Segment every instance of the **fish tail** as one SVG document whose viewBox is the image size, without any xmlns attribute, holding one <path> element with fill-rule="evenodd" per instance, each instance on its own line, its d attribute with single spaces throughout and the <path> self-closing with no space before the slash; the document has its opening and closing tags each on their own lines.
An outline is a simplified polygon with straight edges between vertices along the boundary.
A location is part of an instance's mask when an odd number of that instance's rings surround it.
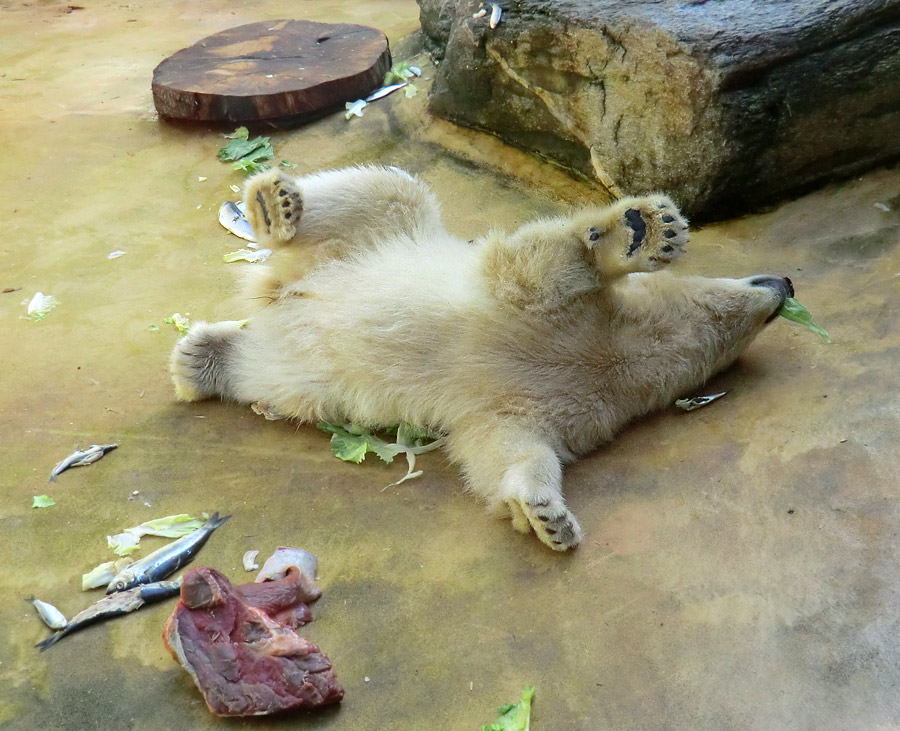
<svg viewBox="0 0 900 731">
<path fill-rule="evenodd" d="M 36 644 L 35 647 L 39 649 L 40 653 L 52 646 L 62 638 L 66 634 L 61 631 L 55 633 L 44 640 Z"/>
<path fill-rule="evenodd" d="M 231 517 L 230 515 L 220 518 L 218 512 L 214 512 L 207 521 L 205 525 L 209 527 L 212 531 L 225 523 Z"/>
<path fill-rule="evenodd" d="M 50 477 L 48 481 L 49 482 L 56 482 L 57 480 L 57 476 L 54 472 Z"/>
</svg>

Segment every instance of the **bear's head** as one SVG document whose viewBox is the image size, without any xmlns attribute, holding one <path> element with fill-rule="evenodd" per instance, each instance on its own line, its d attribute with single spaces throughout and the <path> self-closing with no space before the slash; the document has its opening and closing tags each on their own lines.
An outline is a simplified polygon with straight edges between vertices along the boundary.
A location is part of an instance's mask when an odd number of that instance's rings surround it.
<svg viewBox="0 0 900 731">
<path fill-rule="evenodd" d="M 786 299 L 794 294 L 792 283 L 787 277 L 760 275 L 739 279 L 671 275 L 667 271 L 649 274 L 639 273 L 628 276 L 617 288 L 609 335 L 631 356 L 627 360 L 642 365 L 638 369 L 641 391 L 659 394 L 664 401 L 698 387 L 714 374 L 731 365 L 744 349 L 779 312 Z"/>
</svg>

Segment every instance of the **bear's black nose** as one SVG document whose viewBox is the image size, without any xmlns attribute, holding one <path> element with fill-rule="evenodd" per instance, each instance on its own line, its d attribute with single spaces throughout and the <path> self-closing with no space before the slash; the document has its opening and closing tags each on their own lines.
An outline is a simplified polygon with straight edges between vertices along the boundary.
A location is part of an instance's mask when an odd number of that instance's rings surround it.
<svg viewBox="0 0 900 731">
<path fill-rule="evenodd" d="M 791 280 L 786 277 L 761 276 L 753 278 L 750 282 L 751 286 L 765 286 L 776 290 L 785 298 L 794 296 L 794 289 Z"/>
</svg>

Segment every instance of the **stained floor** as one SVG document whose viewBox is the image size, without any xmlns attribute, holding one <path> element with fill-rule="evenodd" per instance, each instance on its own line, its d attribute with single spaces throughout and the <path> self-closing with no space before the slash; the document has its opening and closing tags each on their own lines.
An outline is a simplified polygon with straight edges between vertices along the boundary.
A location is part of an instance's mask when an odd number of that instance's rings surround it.
<svg viewBox="0 0 900 731">
<path fill-rule="evenodd" d="M 879 170 L 762 213 L 697 231 L 677 271 L 728 276 L 787 274 L 834 344 L 782 320 L 773 323 L 736 366 L 708 386 L 728 396 L 690 415 L 670 410 L 635 425 L 566 474 L 567 496 L 587 535 L 579 550 L 560 556 L 483 514 L 439 454 L 422 458 L 423 478 L 383 491 L 403 468 L 344 464 L 331 457 L 326 436 L 311 428 L 265 421 L 244 408 L 214 402 L 179 406 L 173 399 L 165 362 L 178 333 L 162 319 L 176 311 L 209 320 L 243 316 L 231 293 L 240 264 L 224 265 L 221 256 L 241 244 L 217 225 L 216 211 L 241 176 L 215 160 L 224 130 L 160 123 L 150 99 L 150 72 L 162 58 L 208 34 L 241 23 L 283 17 L 368 23 L 388 32 L 397 59 L 416 58 L 430 76 L 431 66 L 419 52 L 417 8 L 413 1 L 85 3 L 82 10 L 51 1 L 0 5 L 0 148 L 3 152 L 0 288 L 22 288 L 0 295 L 0 535 L 0 725 L 8 729 L 148 730 L 182 728 L 477 729 L 527 684 L 537 685 L 532 730 L 900 729 L 900 510 L 898 504 L 900 170 Z M 159 635 L 171 605 L 153 607 L 73 636 L 41 655 L 32 646 L 47 634 L 24 599 L 34 593 L 72 615 L 97 597 L 80 592 L 80 574 L 110 556 L 104 536 L 154 516 L 206 510 L 233 515 L 203 550 L 200 560 L 241 581 L 243 551 L 295 544 L 318 553 L 323 596 L 307 634 L 331 656 L 347 695 L 342 706 L 315 715 L 247 721 L 216 720 L 164 648 Z M 426 117 L 424 83 L 412 100 L 395 93 L 348 123 L 340 113 L 302 129 L 271 134 L 277 155 L 310 171 L 366 161 L 399 165 L 429 180 L 445 203 L 449 227 L 464 237 L 597 199 L 592 190 L 489 138 Z M 76 447 L 112 440 L 121 447 L 98 464 L 46 483 L 52 465 Z M 42 323 L 27 322 L 22 302 L 39 290 L 62 301 Z M 32 496 L 47 493 L 57 501 L 51 509 L 31 509 Z"/>
</svg>

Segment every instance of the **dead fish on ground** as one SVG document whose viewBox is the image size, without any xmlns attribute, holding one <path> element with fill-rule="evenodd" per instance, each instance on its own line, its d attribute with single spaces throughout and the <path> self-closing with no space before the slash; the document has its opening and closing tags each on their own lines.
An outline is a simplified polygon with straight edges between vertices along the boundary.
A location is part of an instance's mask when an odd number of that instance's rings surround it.
<svg viewBox="0 0 900 731">
<path fill-rule="evenodd" d="M 132 612 L 147 604 L 157 602 L 178 594 L 181 587 L 181 579 L 173 581 L 166 581 L 147 584 L 125 591 L 118 592 L 102 599 L 76 615 L 59 631 L 34 646 L 43 651 L 50 647 L 64 637 L 77 631 L 93 623 Z"/>
<path fill-rule="evenodd" d="M 77 450 L 56 465 L 51 474 L 49 481 L 56 481 L 58 475 L 72 467 L 88 466 L 96 462 L 105 456 L 105 454 L 117 448 L 117 444 L 98 445 L 94 444 L 89 447 L 85 450 Z"/>
<path fill-rule="evenodd" d="M 707 396 L 699 396 L 688 398 L 679 399 L 675 401 L 675 406 L 685 411 L 691 411 L 706 405 L 727 394 L 727 391 Z"/>
<path fill-rule="evenodd" d="M 106 594 L 125 591 L 139 585 L 158 582 L 170 575 L 191 561 L 216 528 L 225 523 L 231 516 L 220 517 L 216 511 L 201 528 L 153 552 L 147 556 L 128 566 L 113 578 L 107 588 Z"/>
<path fill-rule="evenodd" d="M 365 102 L 371 102 L 382 98 L 408 85 L 408 82 L 404 82 L 382 87 L 365 98 Z"/>
<path fill-rule="evenodd" d="M 59 630 L 63 629 L 68 623 L 68 621 L 61 611 L 51 604 L 41 601 L 33 596 L 25 600 L 34 606 L 40 618 L 50 629 Z"/>
<path fill-rule="evenodd" d="M 227 201 L 220 206 L 218 214 L 218 220 L 220 224 L 230 232 L 237 236 L 250 242 L 255 243 L 255 235 L 246 217 L 245 210 L 241 201 L 237 204 Z"/>
<path fill-rule="evenodd" d="M 491 13 L 489 21 L 489 26 L 491 29 L 495 29 L 499 23 L 502 15 L 502 10 L 500 6 L 495 3 L 491 3 Z"/>
</svg>

